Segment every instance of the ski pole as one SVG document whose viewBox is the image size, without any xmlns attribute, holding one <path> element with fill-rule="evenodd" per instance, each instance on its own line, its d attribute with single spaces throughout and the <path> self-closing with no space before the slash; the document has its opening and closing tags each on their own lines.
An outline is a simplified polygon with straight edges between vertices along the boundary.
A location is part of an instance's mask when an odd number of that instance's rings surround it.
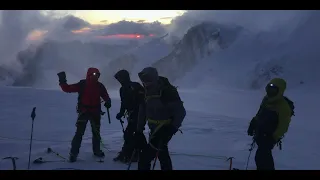
<svg viewBox="0 0 320 180">
<path fill-rule="evenodd" d="M 4 159 L 11 159 L 12 160 L 13 170 L 16 170 L 16 160 L 19 158 L 15 157 L 10 157 L 12 156 L 3 158 Z"/>
<path fill-rule="evenodd" d="M 34 107 L 31 114 L 32 121 L 31 134 L 30 143 L 29 150 L 29 154 L 28 167 L 28 171 L 30 168 L 30 162 L 31 154 L 32 146 L 33 132 L 34 120 L 36 116 L 35 109 L 36 111 L 36 107 Z"/>
<path fill-rule="evenodd" d="M 159 155 L 160 149 L 161 151 L 160 147 L 162 144 L 162 140 L 160 140 L 158 144 L 158 148 L 155 156 L 153 165 L 152 170 L 156 169 L 155 168 L 156 163 Z"/>
<path fill-rule="evenodd" d="M 152 170 L 156 169 L 155 168 L 156 163 L 158 158 L 159 150 L 156 152 L 156 156 L 155 156 L 153 165 Z"/>
<path fill-rule="evenodd" d="M 136 152 L 136 149 L 134 149 L 131 156 L 130 161 L 128 165 L 127 170 L 131 170 L 130 169 L 132 163 L 132 160 Z"/>
</svg>

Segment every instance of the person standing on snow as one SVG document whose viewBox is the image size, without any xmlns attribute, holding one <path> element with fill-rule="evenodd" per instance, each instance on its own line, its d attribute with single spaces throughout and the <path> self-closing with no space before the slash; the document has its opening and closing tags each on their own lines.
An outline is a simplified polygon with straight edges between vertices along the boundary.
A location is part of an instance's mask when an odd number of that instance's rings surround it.
<svg viewBox="0 0 320 180">
<path fill-rule="evenodd" d="M 114 161 L 120 161 L 124 163 L 130 162 L 137 162 L 138 158 L 139 152 L 134 150 L 135 146 L 134 136 L 137 126 L 139 107 L 140 104 L 144 102 L 144 88 L 137 82 L 132 82 L 130 79 L 129 72 L 126 70 L 120 70 L 113 76 L 118 80 L 121 85 L 120 92 L 121 104 L 120 111 L 117 115 L 116 118 L 121 121 L 121 119 L 126 113 L 128 117 L 128 124 L 124 133 L 124 143 L 121 151 L 115 159 L 114 157 Z M 133 152 L 135 152 L 132 160 L 131 157 Z M 146 145 L 148 143 L 144 140 Z"/>
<path fill-rule="evenodd" d="M 293 114 L 293 109 L 290 105 L 289 102 L 293 103 L 283 95 L 286 88 L 286 83 L 284 79 L 278 78 L 273 78 L 267 85 L 265 89 L 267 94 L 263 99 L 257 114 L 251 121 L 247 132 L 249 136 L 254 136 L 254 140 L 257 144 L 258 148 L 256 152 L 255 159 L 257 170 L 275 170 L 273 157 L 272 154 L 272 150 L 274 147 L 281 139 L 287 131 Z"/>
<path fill-rule="evenodd" d="M 61 72 L 57 74 L 59 78 L 59 84 L 61 88 L 64 92 L 71 93 L 75 92 L 79 93 L 77 109 L 78 117 L 76 125 L 77 129 L 72 141 L 69 159 L 70 162 L 76 162 L 77 158 L 81 144 L 82 138 L 84 134 L 88 120 L 90 121 L 92 132 L 92 146 L 94 155 L 98 157 L 105 157 L 104 152 L 100 149 L 101 135 L 100 137 L 101 114 L 101 103 L 100 96 L 105 102 L 104 106 L 108 109 L 111 107 L 111 100 L 106 89 L 104 85 L 98 81 L 100 74 L 99 70 L 96 68 L 89 68 L 87 72 L 86 79 L 82 80 L 75 84 L 68 85 L 65 72 Z"/>
<path fill-rule="evenodd" d="M 139 158 L 138 166 L 138 170 L 150 170 L 152 160 L 158 155 L 162 171 L 163 170 L 172 170 L 172 164 L 168 149 L 168 143 L 177 131 L 185 117 L 186 113 L 183 103 L 180 98 L 177 89 L 169 83 L 168 79 L 164 77 L 158 76 L 158 73 L 156 69 L 152 67 L 146 67 L 138 75 L 145 88 L 145 103 L 140 105 L 137 130 L 135 137 L 138 142 L 137 144 L 142 148 L 142 152 Z M 142 140 L 144 136 L 143 131 L 147 121 L 150 131 L 149 142 L 147 146 L 143 146 Z"/>
</svg>

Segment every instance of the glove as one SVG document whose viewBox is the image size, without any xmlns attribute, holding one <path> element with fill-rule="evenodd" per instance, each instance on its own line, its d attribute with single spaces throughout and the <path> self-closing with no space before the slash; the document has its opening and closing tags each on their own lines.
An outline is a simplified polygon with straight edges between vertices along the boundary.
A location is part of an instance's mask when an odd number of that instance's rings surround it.
<svg viewBox="0 0 320 180">
<path fill-rule="evenodd" d="M 111 99 L 110 98 L 105 102 L 104 106 L 108 109 L 112 108 L 111 107 Z"/>
<path fill-rule="evenodd" d="M 116 119 L 121 120 L 122 117 L 124 116 L 122 112 L 121 114 L 120 112 L 116 115 Z"/>
<path fill-rule="evenodd" d="M 58 73 L 57 74 L 59 78 L 59 82 L 60 84 L 64 84 L 67 83 L 66 77 L 66 73 L 63 71 Z"/>
</svg>

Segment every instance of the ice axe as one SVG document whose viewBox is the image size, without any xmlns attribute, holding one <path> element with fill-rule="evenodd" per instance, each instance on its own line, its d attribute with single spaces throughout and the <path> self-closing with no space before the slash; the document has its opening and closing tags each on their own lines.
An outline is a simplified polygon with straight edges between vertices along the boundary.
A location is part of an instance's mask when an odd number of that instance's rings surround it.
<svg viewBox="0 0 320 180">
<path fill-rule="evenodd" d="M 16 170 L 16 160 L 19 158 L 10 156 L 8 157 L 3 158 L 4 160 L 7 159 L 11 159 L 12 160 L 13 170 Z"/>
<path fill-rule="evenodd" d="M 253 138 L 253 142 L 251 144 L 249 151 L 249 153 L 246 166 L 246 171 L 248 168 L 248 166 L 251 154 L 253 149 L 254 149 L 256 141 L 254 137 Z"/>
<path fill-rule="evenodd" d="M 110 108 L 107 108 L 107 112 L 109 124 L 111 124 L 110 114 L 109 109 Z M 102 100 L 101 103 L 106 102 Z M 103 116 L 105 113 L 106 112 L 103 112 Z"/>
<path fill-rule="evenodd" d="M 109 109 L 110 108 L 107 108 L 107 112 L 109 124 L 111 124 L 110 114 Z"/>
<path fill-rule="evenodd" d="M 34 120 L 36 116 L 36 112 L 35 114 L 36 107 L 34 107 L 31 114 L 32 121 L 31 134 L 30 143 L 29 150 L 29 154 L 28 167 L 28 171 L 30 168 L 30 163 L 31 153 L 32 147 L 33 133 Z"/>
<path fill-rule="evenodd" d="M 121 119 L 118 120 L 120 121 L 122 128 L 124 134 L 125 132 L 123 124 L 125 122 Z"/>
<path fill-rule="evenodd" d="M 53 153 L 54 154 L 62 159 L 67 160 L 66 158 L 62 156 L 58 153 L 54 151 L 49 147 L 47 150 L 48 155 L 49 153 Z"/>
</svg>

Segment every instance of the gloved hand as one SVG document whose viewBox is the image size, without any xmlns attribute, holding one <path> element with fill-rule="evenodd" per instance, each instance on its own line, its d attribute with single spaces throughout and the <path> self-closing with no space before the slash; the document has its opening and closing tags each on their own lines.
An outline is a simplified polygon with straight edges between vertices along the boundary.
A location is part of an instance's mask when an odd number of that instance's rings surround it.
<svg viewBox="0 0 320 180">
<path fill-rule="evenodd" d="M 135 148 L 138 149 L 144 149 L 147 145 L 147 141 L 144 134 L 142 133 L 144 132 L 135 132 L 134 136 Z"/>
<path fill-rule="evenodd" d="M 63 71 L 58 73 L 57 74 L 59 78 L 59 82 L 60 84 L 64 84 L 67 83 L 66 77 L 66 73 Z"/>
<path fill-rule="evenodd" d="M 107 109 L 111 108 L 111 99 L 109 98 L 105 103 L 104 105 Z"/>
<path fill-rule="evenodd" d="M 120 112 L 116 115 L 116 119 L 121 120 L 122 117 L 124 116 L 122 112 L 121 114 Z"/>
</svg>

